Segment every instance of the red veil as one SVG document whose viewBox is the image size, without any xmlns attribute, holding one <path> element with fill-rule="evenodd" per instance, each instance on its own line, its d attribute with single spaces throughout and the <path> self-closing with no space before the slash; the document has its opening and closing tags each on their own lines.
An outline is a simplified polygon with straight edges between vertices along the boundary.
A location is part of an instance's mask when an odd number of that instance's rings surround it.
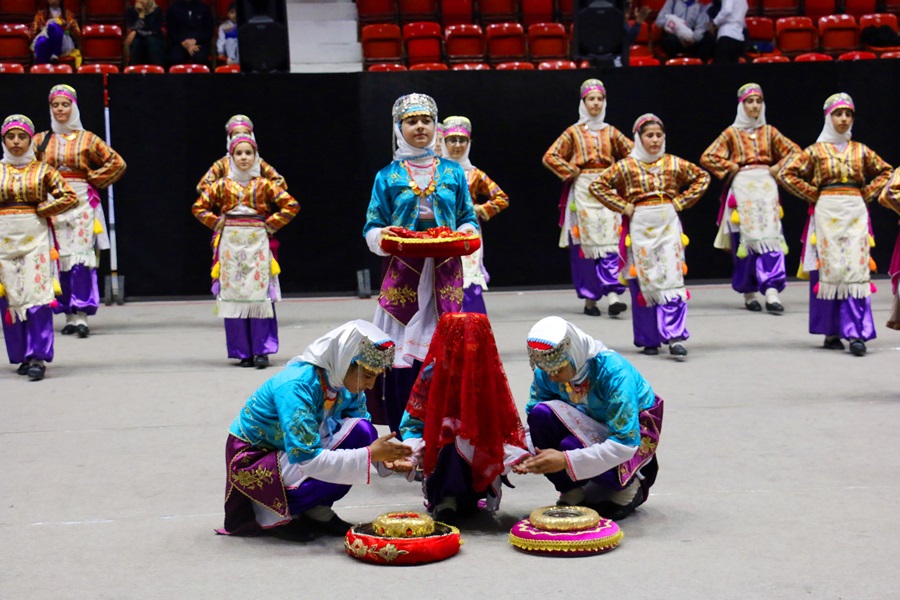
<svg viewBox="0 0 900 600">
<path fill-rule="evenodd" d="M 419 376 L 411 394 L 407 409 L 410 415 L 424 422 L 424 471 L 427 476 L 433 472 L 440 449 L 461 437 L 471 442 L 474 448 L 472 461 L 473 489 L 483 491 L 504 469 L 504 443 L 525 449 L 524 430 L 498 353 L 490 324 L 486 315 L 474 313 L 446 313 L 441 317 Z"/>
</svg>

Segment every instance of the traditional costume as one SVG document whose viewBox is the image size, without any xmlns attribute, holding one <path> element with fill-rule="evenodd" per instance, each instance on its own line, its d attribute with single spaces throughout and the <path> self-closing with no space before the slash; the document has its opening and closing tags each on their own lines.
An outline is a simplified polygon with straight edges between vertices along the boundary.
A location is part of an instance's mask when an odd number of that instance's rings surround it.
<svg viewBox="0 0 900 600">
<path fill-rule="evenodd" d="M 382 284 L 374 319 L 376 325 L 386 331 L 397 344 L 395 366 L 372 395 L 373 401 L 378 396 L 384 397 L 384 418 L 393 431 L 397 431 L 421 362 L 425 357 L 440 316 L 447 312 L 460 312 L 463 300 L 463 279 L 460 259 L 403 258 L 387 255 L 380 247 L 381 230 L 392 225 L 420 232 L 440 225 L 455 231 L 477 231 L 478 226 L 465 173 L 458 163 L 434 156 L 434 137 L 425 148 L 416 148 L 404 139 L 401 127 L 403 119 L 416 116 L 427 116 L 437 122 L 437 108 L 433 98 L 423 94 L 410 94 L 397 99 L 392 110 L 395 147 L 393 162 L 376 175 L 363 232 L 369 249 L 377 255 L 384 256 Z"/>
<path fill-rule="evenodd" d="M 230 153 L 215 162 L 201 179 L 197 186 L 197 193 L 201 194 L 206 187 L 229 175 Z M 226 124 L 226 150 L 234 136 L 234 130 L 241 127 L 248 129 L 249 133 L 240 133 L 255 139 L 253 122 L 247 116 L 238 114 L 231 117 Z M 277 186 L 284 190 L 289 189 L 285 180 L 269 163 L 259 158 L 260 176 L 271 181 Z"/>
<path fill-rule="evenodd" d="M 870 302 L 871 287 L 870 274 L 872 263 L 869 253 L 870 244 L 874 244 L 866 202 L 876 199 L 890 177 L 891 166 L 867 146 L 851 140 L 852 127 L 842 134 L 836 131 L 831 118 L 832 111 L 844 108 L 854 111 L 854 103 L 849 95 L 841 93 L 827 98 L 824 107 L 824 127 L 816 143 L 791 157 L 778 173 L 778 180 L 790 193 L 810 203 L 809 216 L 803 240 L 800 275 L 810 279 L 810 333 L 826 335 L 825 348 L 844 349 L 841 338 L 850 340 L 851 352 L 859 356 L 866 352 L 865 342 L 876 337 Z"/>
<path fill-rule="evenodd" d="M 765 296 L 766 311 L 784 312 L 778 294 L 785 288 L 786 276 L 784 257 L 787 251 L 781 223 L 782 212 L 776 182 L 769 169 L 774 165 L 781 165 L 790 154 L 801 150 L 797 145 L 766 122 L 764 101 L 758 118 L 749 118 L 743 102 L 756 95 L 762 101 L 763 93 L 759 84 L 749 83 L 738 89 L 737 115 L 734 122 L 703 153 L 699 163 L 712 174 L 724 181 L 718 220 L 719 231 L 713 246 L 732 253 L 734 264 L 732 288 L 743 295 L 747 310 L 760 311 L 762 307 L 756 298 L 757 291 Z"/>
<path fill-rule="evenodd" d="M 354 483 L 369 484 L 371 457 L 369 447 L 378 437 L 367 412 L 365 394 L 348 392 L 343 380 L 353 364 L 372 372 L 379 372 L 393 364 L 394 345 L 385 333 L 370 323 L 357 320 L 346 324 L 317 339 L 299 356 L 290 361 L 287 367 L 252 394 L 230 427 L 226 448 L 227 482 L 225 500 L 225 522 L 220 534 L 255 535 L 276 528 L 275 534 L 289 530 L 292 519 L 343 523 L 331 509 L 332 504 L 343 497 Z"/>
<path fill-rule="evenodd" d="M 549 317 L 537 322 L 528 335 L 527 346 L 534 377 L 526 410 L 531 440 L 535 448 L 554 449 L 564 452 L 567 465 L 564 471 L 546 475 L 561 494 L 559 504 L 586 505 L 596 509 L 604 517 L 615 519 L 625 516 L 646 500 L 658 472 L 656 455 L 663 415 L 663 402 L 637 370 L 620 355 L 572 324 L 558 317 Z M 569 383 L 554 383 L 549 377 L 569 364 L 576 373 Z"/>
<path fill-rule="evenodd" d="M 449 313 L 442 316 L 400 425 L 402 442 L 413 448 L 413 463 L 423 474 L 426 506 L 435 513 L 435 520 L 452 523 L 457 514 L 473 513 L 480 499 L 485 499 L 486 510 L 495 511 L 499 506 L 501 495 L 501 477 L 507 474 L 514 464 L 528 455 L 525 435 L 497 348 L 487 316 L 473 313 Z"/>
<path fill-rule="evenodd" d="M 678 214 L 698 201 L 709 184 L 710 176 L 696 165 L 678 157 L 665 153 L 665 142 L 658 153 L 652 155 L 643 147 L 639 131 L 644 124 L 653 123 L 663 126 L 659 118 L 649 113 L 638 118 L 633 127 L 635 144 L 631 154 L 604 172 L 589 188 L 596 199 L 613 211 L 623 213 L 628 204 L 635 205 L 631 219 L 625 219 L 621 243 L 624 265 L 623 271 L 628 279 L 633 301 L 634 345 L 644 348 L 645 354 L 657 354 L 661 343 L 668 343 L 670 354 L 683 357 L 688 353 L 681 342 L 689 338 L 686 322 L 688 293 L 684 284 L 684 275 L 687 271 L 683 249 L 687 243 Z"/>
<path fill-rule="evenodd" d="M 256 153 L 255 161 L 248 171 L 239 170 L 231 157 L 228 175 L 205 188 L 192 208 L 193 215 L 206 226 L 221 233 L 214 240 L 215 254 L 212 271 L 213 291 L 217 298 L 217 314 L 225 320 L 226 341 L 229 358 L 239 358 L 241 366 L 263 368 L 269 365 L 268 355 L 278 351 L 277 323 L 273 303 L 282 298 L 277 279 L 281 269 L 271 253 L 269 238 L 297 215 L 300 208 L 298 202 L 288 193 L 260 175 L 260 167 L 256 141 L 249 137 L 237 136 L 232 140 L 229 155 L 240 143 L 250 143 Z M 212 209 L 218 208 L 218 216 Z"/>
<path fill-rule="evenodd" d="M 890 276 L 893 296 L 892 311 L 886 326 L 891 329 L 900 330 L 900 234 L 898 234 L 888 272 Z M 886 207 L 891 209 L 900 215 L 900 169 L 896 169 L 879 197 L 879 203 Z"/>
<path fill-rule="evenodd" d="M 35 159 L 33 148 L 34 127 L 30 119 L 22 115 L 12 115 L 4 120 L 0 136 L 12 130 L 24 131 L 29 137 L 29 149 L 23 156 L 17 157 L 10 153 L 4 142 L 3 158 L 0 162 L 0 309 L 7 352 L 11 364 L 21 363 L 16 373 L 38 380 L 43 378 L 45 371 L 44 362 L 52 362 L 54 337 L 51 307 L 58 302 L 53 297 L 59 294 L 57 255 L 48 221 L 53 217 L 78 205 L 78 197 L 56 169 Z"/>
<path fill-rule="evenodd" d="M 63 0 L 57 8 L 48 6 L 36 12 L 31 28 L 32 48 L 35 64 L 47 64 L 60 60 L 71 64 L 75 70 L 81 66 L 82 58 L 79 48 L 81 37 L 81 33 L 76 14 L 65 8 Z"/>
<path fill-rule="evenodd" d="M 486 173 L 472 164 L 470 158 L 472 125 L 468 117 L 452 116 L 444 120 L 443 156 L 460 164 L 465 171 L 469 189 L 475 212 L 479 220 L 479 232 L 481 227 L 481 222 L 486 222 L 508 207 L 508 196 Z M 475 312 L 487 314 L 482 291 L 487 289 L 487 284 L 490 279 L 483 262 L 483 239 L 481 248 L 471 254 L 461 257 L 464 282 L 463 312 Z M 447 150 L 447 137 L 465 137 L 468 141 L 463 157 L 459 160 L 451 159 Z"/>
<path fill-rule="evenodd" d="M 50 90 L 49 101 L 63 97 L 71 102 L 71 115 L 66 123 L 57 122 L 50 108 L 52 132 L 39 132 L 34 139 L 37 158 L 56 168 L 78 195 L 79 203 L 75 209 L 53 219 L 54 234 L 59 248 L 62 292 L 55 312 L 66 314 L 66 324 L 60 333 L 67 335 L 77 333 L 82 339 L 89 336 L 87 317 L 96 314 L 99 304 L 97 272 L 99 250 L 110 249 L 110 244 L 98 189 L 106 188 L 121 178 L 126 168 L 126 161 L 97 135 L 85 130 L 81 123 L 76 90 L 69 85 L 57 85 Z"/>
<path fill-rule="evenodd" d="M 564 182 L 559 205 L 561 233 L 558 246 L 569 249 L 573 284 L 579 298 L 585 299 L 585 313 L 592 316 L 600 316 L 596 301 L 607 295 L 612 316 L 618 314 L 628 308 L 617 297 L 626 290 L 619 280 L 618 242 L 621 228 L 621 216 L 597 203 L 588 192 L 589 186 L 606 169 L 617 161 L 628 156 L 632 149 L 632 144 L 625 135 L 605 121 L 607 102 L 598 117 L 591 117 L 584 103 L 584 98 L 594 91 L 607 95 L 602 81 L 590 78 L 581 85 L 578 122 L 565 130 L 544 155 L 542 163 Z"/>
</svg>

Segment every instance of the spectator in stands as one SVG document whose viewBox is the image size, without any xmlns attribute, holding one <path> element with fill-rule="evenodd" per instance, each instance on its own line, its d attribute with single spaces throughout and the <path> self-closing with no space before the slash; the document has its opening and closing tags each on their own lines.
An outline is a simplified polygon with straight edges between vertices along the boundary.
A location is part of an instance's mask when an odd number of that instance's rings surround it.
<svg viewBox="0 0 900 600">
<path fill-rule="evenodd" d="M 744 32 L 746 15 L 748 8 L 747 0 L 722 0 L 721 7 L 715 16 L 708 24 L 709 31 L 716 36 L 716 42 L 714 54 L 714 64 L 736 64 L 745 51 L 745 37 Z"/>
<path fill-rule="evenodd" d="M 217 55 L 225 57 L 225 62 L 229 65 L 239 64 L 238 33 L 236 7 L 236 2 L 231 2 L 228 7 L 227 19 L 220 24 L 218 29 L 217 44 Z"/>
<path fill-rule="evenodd" d="M 696 0 L 667 0 L 656 18 L 656 25 L 665 31 L 660 43 L 664 53 L 670 58 L 680 55 L 705 59 L 711 57 L 715 48 L 715 39 L 712 33 L 707 30 L 709 19 L 707 12 L 708 6 Z"/>
<path fill-rule="evenodd" d="M 67 62 L 73 62 L 76 68 L 80 66 L 81 60 L 80 52 L 77 48 L 80 42 L 81 36 L 80 27 L 73 12 L 65 9 L 63 0 L 47 0 L 46 7 L 36 13 L 32 26 L 31 34 L 33 41 L 32 46 L 35 64 L 57 63 L 62 57 Z"/>
<path fill-rule="evenodd" d="M 127 7 L 125 16 L 127 35 L 125 39 L 125 44 L 129 54 L 129 64 L 143 64 L 164 65 L 165 57 L 165 40 L 163 34 L 163 15 L 154 0 L 135 0 L 133 7 Z"/>
<path fill-rule="evenodd" d="M 211 43 L 215 32 L 213 14 L 209 5 L 197 0 L 175 0 L 169 7 L 166 17 L 167 28 L 170 41 L 170 49 L 169 58 L 170 64 L 202 64 L 209 65 Z"/>
<path fill-rule="evenodd" d="M 629 46 L 635 43 L 640 34 L 642 25 L 650 14 L 652 12 L 650 7 L 646 5 L 639 6 L 635 11 L 632 0 L 626 0 L 626 16 L 630 18 L 625 20 L 627 45 Z"/>
</svg>

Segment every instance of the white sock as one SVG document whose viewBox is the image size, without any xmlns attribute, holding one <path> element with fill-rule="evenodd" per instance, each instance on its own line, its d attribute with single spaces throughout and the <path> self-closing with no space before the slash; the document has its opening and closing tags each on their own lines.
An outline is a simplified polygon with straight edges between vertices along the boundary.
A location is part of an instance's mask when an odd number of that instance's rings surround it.
<svg viewBox="0 0 900 600">
<path fill-rule="evenodd" d="M 77 312 L 76 316 L 75 317 L 75 324 L 78 325 L 87 325 L 87 317 L 86 313 L 82 312 Z"/>
<path fill-rule="evenodd" d="M 776 288 L 768 288 L 765 292 L 766 302 L 770 304 L 779 303 L 780 302 Z"/>
<path fill-rule="evenodd" d="M 635 497 L 639 491 L 640 487 L 638 479 L 634 478 L 628 486 L 622 490 L 610 492 L 608 498 L 610 501 L 618 505 L 623 506 L 628 505 Z"/>
<path fill-rule="evenodd" d="M 581 487 L 578 487 L 560 494 L 559 500 L 564 503 L 573 506 L 582 504 L 586 498 L 585 490 Z"/>
<path fill-rule="evenodd" d="M 611 305 L 620 302 L 620 299 L 616 292 L 610 292 L 607 296 L 609 304 Z"/>
<path fill-rule="evenodd" d="M 756 300 L 756 293 L 754 292 L 750 292 L 744 294 L 745 303 L 749 303 L 755 300 Z"/>
<path fill-rule="evenodd" d="M 304 515 L 315 521 L 322 522 L 328 522 L 335 514 L 330 506 L 318 505 L 304 512 Z"/>
<path fill-rule="evenodd" d="M 75 315 L 73 314 L 66 314 L 65 316 L 66 320 L 66 324 L 74 324 L 75 320 Z"/>
</svg>

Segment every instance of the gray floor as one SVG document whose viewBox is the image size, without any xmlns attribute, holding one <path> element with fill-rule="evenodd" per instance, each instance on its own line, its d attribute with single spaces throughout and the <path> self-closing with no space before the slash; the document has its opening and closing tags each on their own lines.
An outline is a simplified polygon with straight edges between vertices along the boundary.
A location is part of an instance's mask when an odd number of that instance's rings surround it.
<svg viewBox="0 0 900 600">
<path fill-rule="evenodd" d="M 334 538 L 301 546 L 269 538 L 243 539 L 215 536 L 212 529 L 222 524 L 225 431 L 248 394 L 275 372 L 240 369 L 224 358 L 224 334 L 210 301 L 136 303 L 101 309 L 87 341 L 57 336 L 56 357 L 44 382 L 30 383 L 6 367 L 0 373 L 0 438 L 5 454 L 0 498 L 0 597 L 6 599 L 123 598 L 557 598 L 567 594 L 591 598 L 900 598 L 900 513 L 898 504 L 900 457 L 893 447 L 893 428 L 900 420 L 897 367 L 900 356 L 900 333 L 883 328 L 889 305 L 888 281 L 872 303 L 879 334 L 865 359 L 819 348 L 821 338 L 807 334 L 806 286 L 792 283 L 784 295 L 786 315 L 751 314 L 726 286 L 693 286 L 689 317 L 690 355 L 686 361 L 638 355 L 631 343 L 630 312 L 618 319 L 584 317 L 572 292 L 488 293 L 487 301 L 500 350 L 520 408 L 526 403 L 530 374 L 522 341 L 532 323 L 552 313 L 573 320 L 634 362 L 666 402 L 658 482 L 648 503 L 621 523 L 626 536 L 617 550 L 601 556 L 565 559 L 524 555 L 507 545 L 506 530 L 533 509 L 556 501 L 552 487 L 541 476 L 515 476 L 496 521 L 483 520 L 464 530 L 465 545 L 454 559 L 417 568 L 380 567 L 351 560 Z M 318 335 L 349 319 L 371 317 L 374 300 L 341 299 L 289 300 L 279 306 L 282 352 L 273 358 L 279 366 Z M 399 478 L 373 479 L 372 485 L 355 487 L 336 508 L 347 520 L 368 521 L 383 511 L 421 508 L 418 487 Z"/>
</svg>

